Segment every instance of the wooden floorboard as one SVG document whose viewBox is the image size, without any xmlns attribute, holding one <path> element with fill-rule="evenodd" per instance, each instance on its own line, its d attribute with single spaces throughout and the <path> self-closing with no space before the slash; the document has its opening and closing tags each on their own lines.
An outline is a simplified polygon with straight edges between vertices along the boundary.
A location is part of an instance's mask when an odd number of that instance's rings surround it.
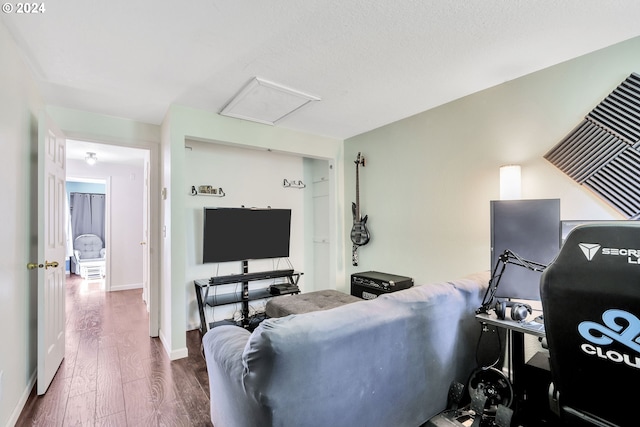
<svg viewBox="0 0 640 427">
<path fill-rule="evenodd" d="M 170 361 L 159 339 L 148 337 L 148 317 L 140 289 L 104 293 L 101 281 L 84 281 L 78 276 L 72 275 L 67 278 L 66 319 L 66 341 L 65 358 L 48 391 L 42 396 L 37 396 L 35 386 L 15 426 L 204 426 L 212 427 L 209 411 L 209 387 L 206 366 L 200 350 L 200 333 L 196 330 L 187 332 L 188 358 Z"/>
</svg>

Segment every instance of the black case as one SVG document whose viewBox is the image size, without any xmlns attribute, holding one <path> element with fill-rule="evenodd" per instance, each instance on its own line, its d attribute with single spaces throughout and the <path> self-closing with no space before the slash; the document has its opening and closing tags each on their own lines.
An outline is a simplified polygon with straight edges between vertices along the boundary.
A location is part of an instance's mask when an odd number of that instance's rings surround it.
<svg viewBox="0 0 640 427">
<path fill-rule="evenodd" d="M 382 294 L 398 291 L 412 287 L 414 283 L 412 278 L 408 277 L 374 271 L 366 271 L 368 272 L 355 273 L 351 275 L 351 295 L 365 299 L 373 299 Z"/>
</svg>

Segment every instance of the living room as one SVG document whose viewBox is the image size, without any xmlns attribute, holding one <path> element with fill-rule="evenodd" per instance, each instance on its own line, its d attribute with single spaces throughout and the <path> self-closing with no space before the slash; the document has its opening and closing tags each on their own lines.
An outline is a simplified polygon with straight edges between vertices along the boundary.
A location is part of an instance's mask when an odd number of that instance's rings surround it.
<svg viewBox="0 0 640 427">
<path fill-rule="evenodd" d="M 375 270 L 413 277 L 417 284 L 452 279 L 465 274 L 489 269 L 489 202 L 499 198 L 499 166 L 518 163 L 522 168 L 522 199 L 561 198 L 562 219 L 621 219 L 622 215 L 594 194 L 577 184 L 545 160 L 542 156 L 563 138 L 599 102 L 631 73 L 640 71 L 640 38 L 636 37 L 520 77 L 343 140 L 223 117 L 216 113 L 179 105 L 170 106 L 162 125 L 115 118 L 107 114 L 52 105 L 50 113 L 63 129 L 76 136 L 89 136 L 98 141 L 122 144 L 146 144 L 157 151 L 156 278 L 158 285 L 159 329 L 168 352 L 175 358 L 185 355 L 185 330 L 192 327 L 197 312 L 192 298 L 194 274 L 184 255 L 196 247 L 186 240 L 190 198 L 188 191 L 192 183 L 187 178 L 191 153 L 185 147 L 193 139 L 200 143 L 221 143 L 261 150 L 265 157 L 269 150 L 302 158 L 317 159 L 332 166 L 331 236 L 330 287 L 348 293 L 348 276 L 358 271 Z M 1 341 L 14 351 L 0 354 L 0 423 L 6 423 L 29 392 L 36 367 L 35 308 L 37 293 L 33 277 L 23 268 L 33 251 L 34 139 L 38 111 L 47 104 L 36 77 L 32 77 L 17 43 L 3 23 L 0 27 L 0 48 L 7 53 L 7 66 L 0 71 L 2 98 L 1 140 L 6 141 L 3 154 L 8 167 L 3 170 L 4 182 L 21 184 L 4 186 L 2 191 L 9 210 L 1 232 L 9 243 L 2 274 L 5 282 L 12 284 L 0 301 L 3 324 L 15 325 L 0 332 Z M 362 213 L 368 215 L 372 241 L 359 249 L 360 265 L 351 266 L 351 243 L 348 232 L 352 223 L 350 205 L 355 199 L 355 162 L 359 152 L 366 156 L 366 165 L 360 168 L 360 194 Z M 459 71 L 458 80 L 473 79 L 474 69 Z M 231 193 L 219 203 L 244 204 Z M 296 268 L 308 273 L 308 261 L 304 258 Z M 166 188 L 166 199 L 161 200 L 162 188 Z M 416 89 L 416 96 L 429 97 Z M 298 178 L 286 174 L 282 179 Z"/>
</svg>

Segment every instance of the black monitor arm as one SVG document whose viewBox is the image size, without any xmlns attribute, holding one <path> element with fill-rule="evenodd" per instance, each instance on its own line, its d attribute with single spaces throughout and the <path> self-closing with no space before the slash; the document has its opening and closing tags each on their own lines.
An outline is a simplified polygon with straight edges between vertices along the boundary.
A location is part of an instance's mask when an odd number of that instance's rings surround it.
<svg viewBox="0 0 640 427">
<path fill-rule="evenodd" d="M 547 266 L 542 264 L 524 259 L 517 254 L 508 249 L 499 256 L 495 266 L 486 292 L 483 301 L 482 306 L 476 310 L 476 314 L 483 313 L 487 313 L 493 306 L 496 292 L 502 276 L 507 264 L 512 264 L 529 269 L 529 270 L 541 272 L 545 270 Z"/>
</svg>

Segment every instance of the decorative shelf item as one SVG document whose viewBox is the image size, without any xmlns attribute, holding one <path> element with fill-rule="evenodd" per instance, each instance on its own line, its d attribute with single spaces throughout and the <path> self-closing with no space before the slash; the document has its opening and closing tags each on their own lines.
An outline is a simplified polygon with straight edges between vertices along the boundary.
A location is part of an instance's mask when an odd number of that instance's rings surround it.
<svg viewBox="0 0 640 427">
<path fill-rule="evenodd" d="M 306 187 L 306 185 L 300 180 L 295 181 L 295 180 L 290 181 L 284 178 L 283 183 L 283 187 L 288 188 L 295 188 L 302 189 Z"/>
<path fill-rule="evenodd" d="M 221 187 L 214 187 L 210 185 L 201 185 L 196 188 L 196 186 L 191 186 L 191 195 L 194 196 L 199 195 L 206 196 L 223 197 L 226 195 Z"/>
</svg>

